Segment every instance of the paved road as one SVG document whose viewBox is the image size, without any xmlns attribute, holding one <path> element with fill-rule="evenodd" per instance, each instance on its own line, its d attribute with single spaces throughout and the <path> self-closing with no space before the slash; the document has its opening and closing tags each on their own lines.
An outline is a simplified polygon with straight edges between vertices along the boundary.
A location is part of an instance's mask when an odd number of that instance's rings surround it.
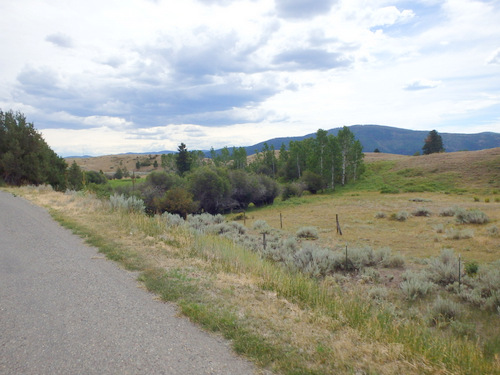
<svg viewBox="0 0 500 375">
<path fill-rule="evenodd" d="M 253 374 L 254 366 L 234 355 L 225 341 L 203 332 L 184 318 L 176 317 L 176 311 L 172 305 L 153 300 L 153 296 L 138 287 L 134 274 L 119 268 L 115 263 L 106 260 L 92 248 L 53 221 L 46 211 L 8 193 L 0 191 L 0 374 L 238 374 Z"/>
</svg>

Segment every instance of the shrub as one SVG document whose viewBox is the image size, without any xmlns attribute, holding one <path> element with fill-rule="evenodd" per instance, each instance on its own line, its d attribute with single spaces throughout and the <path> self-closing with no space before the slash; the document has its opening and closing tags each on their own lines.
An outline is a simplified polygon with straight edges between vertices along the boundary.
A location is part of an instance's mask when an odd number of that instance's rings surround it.
<svg viewBox="0 0 500 375">
<path fill-rule="evenodd" d="M 113 194 L 115 195 L 110 196 L 110 206 L 112 210 L 120 210 L 130 212 L 144 212 L 145 208 L 144 202 L 140 199 L 133 196 L 127 198 L 123 195 Z"/>
<path fill-rule="evenodd" d="M 456 221 L 461 224 L 483 224 L 488 223 L 489 219 L 486 214 L 485 215 L 482 211 L 476 210 L 466 210 L 460 209 L 456 211 L 455 216 Z"/>
<path fill-rule="evenodd" d="M 377 212 L 375 216 L 375 218 L 379 219 L 384 218 L 386 218 L 386 213 L 382 212 Z"/>
<path fill-rule="evenodd" d="M 383 186 L 380 191 L 381 194 L 398 194 L 400 192 L 399 189 L 395 188 L 396 187 Z"/>
<path fill-rule="evenodd" d="M 440 257 L 434 258 L 430 260 L 429 269 L 429 279 L 434 282 L 438 284 L 445 285 L 452 284 L 456 281 L 458 281 L 458 275 L 459 271 L 458 264 L 458 260 L 454 253 L 453 249 L 443 249 L 441 252 Z"/>
<path fill-rule="evenodd" d="M 470 261 L 472 262 L 467 262 L 465 265 L 465 271 L 468 276 L 471 277 L 477 274 L 479 267 L 478 263 L 474 261 Z"/>
<path fill-rule="evenodd" d="M 177 214 L 172 214 L 168 212 L 164 212 L 161 216 L 165 222 L 167 227 L 175 227 L 180 226 L 185 224 L 185 220 L 180 216 Z"/>
<path fill-rule="evenodd" d="M 451 217 L 455 216 L 456 212 L 461 209 L 457 207 L 450 207 L 442 210 L 439 215 L 445 217 Z"/>
<path fill-rule="evenodd" d="M 271 228 L 267 223 L 265 220 L 257 220 L 254 222 L 253 229 L 259 232 L 260 233 L 269 233 L 271 232 Z"/>
<path fill-rule="evenodd" d="M 422 216 L 427 217 L 431 216 L 431 212 L 426 208 L 422 207 L 417 209 L 411 214 L 414 216 Z"/>
<path fill-rule="evenodd" d="M 394 220 L 402 222 L 407 220 L 409 216 L 408 212 L 404 211 L 400 211 L 400 212 L 392 214 L 391 217 L 392 220 Z"/>
<path fill-rule="evenodd" d="M 470 229 L 464 229 L 462 230 L 454 228 L 448 228 L 450 229 L 446 229 L 446 238 L 449 239 L 457 240 L 473 238 L 474 236 L 474 232 Z"/>
<path fill-rule="evenodd" d="M 303 184 L 299 183 L 292 182 L 292 183 L 285 184 L 282 190 L 281 195 L 282 200 L 284 201 L 290 198 L 295 196 L 298 197 L 302 196 L 304 189 L 305 191 Z"/>
<path fill-rule="evenodd" d="M 371 299 L 378 300 L 383 300 L 387 299 L 388 295 L 388 291 L 387 288 L 383 287 L 374 287 L 369 290 L 368 295 Z"/>
<path fill-rule="evenodd" d="M 299 238 L 310 239 L 318 239 L 319 237 L 319 235 L 317 229 L 314 227 L 300 227 L 296 233 L 296 236 Z"/>
<path fill-rule="evenodd" d="M 462 308 L 458 303 L 438 297 L 435 301 L 430 309 L 429 313 L 430 313 L 431 324 L 436 325 L 442 322 L 449 322 L 458 318 L 462 313 Z"/>
<path fill-rule="evenodd" d="M 428 281 L 426 275 L 422 273 L 415 273 L 411 271 L 406 271 L 402 276 L 404 280 L 400 285 L 400 287 L 406 299 L 410 300 L 414 300 L 425 296 L 435 288 L 433 283 Z"/>
<path fill-rule="evenodd" d="M 499 235 L 499 230 L 497 226 L 494 225 L 487 228 L 487 232 L 489 236 L 495 237 Z"/>
<path fill-rule="evenodd" d="M 323 277 L 334 272 L 334 271 L 342 269 L 343 263 L 343 259 L 341 254 L 330 250 L 324 249 L 309 245 L 306 245 L 305 247 L 293 255 L 293 264 L 298 270 L 314 277 Z"/>
<path fill-rule="evenodd" d="M 304 184 L 305 185 L 305 189 L 312 193 L 313 194 L 315 194 L 324 187 L 324 182 L 322 176 L 313 172 L 306 170 L 303 174 L 301 178 L 301 180 Z"/>
<path fill-rule="evenodd" d="M 437 233 L 444 233 L 444 226 L 443 224 L 439 224 L 435 226 L 434 229 L 435 229 Z"/>
</svg>

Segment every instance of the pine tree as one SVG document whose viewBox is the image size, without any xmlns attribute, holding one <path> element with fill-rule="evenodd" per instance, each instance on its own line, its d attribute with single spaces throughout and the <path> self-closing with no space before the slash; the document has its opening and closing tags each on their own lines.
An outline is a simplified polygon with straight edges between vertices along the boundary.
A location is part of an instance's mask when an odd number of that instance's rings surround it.
<svg viewBox="0 0 500 375">
<path fill-rule="evenodd" d="M 431 130 L 433 131 L 430 131 L 426 139 L 425 138 L 425 143 L 422 149 L 424 154 L 426 155 L 434 153 L 444 152 L 443 142 L 441 137 L 436 130 Z"/>
<path fill-rule="evenodd" d="M 191 169 L 191 160 L 190 155 L 185 144 L 181 143 L 178 147 L 178 152 L 176 160 L 176 164 L 179 175 L 183 175 Z"/>
</svg>

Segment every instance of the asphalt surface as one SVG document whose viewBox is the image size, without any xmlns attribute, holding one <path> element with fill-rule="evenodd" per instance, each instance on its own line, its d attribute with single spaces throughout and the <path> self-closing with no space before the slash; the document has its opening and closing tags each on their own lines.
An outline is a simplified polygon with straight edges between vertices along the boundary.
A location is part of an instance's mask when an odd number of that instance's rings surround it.
<svg viewBox="0 0 500 375">
<path fill-rule="evenodd" d="M 252 374 L 255 369 L 251 364 L 232 353 L 227 341 L 202 331 L 186 319 L 178 317 L 174 306 L 154 300 L 151 294 L 138 287 L 135 274 L 121 269 L 113 262 L 103 259 L 102 255 L 55 222 L 45 210 L 9 193 L 0 191 L 0 374 Z"/>
</svg>

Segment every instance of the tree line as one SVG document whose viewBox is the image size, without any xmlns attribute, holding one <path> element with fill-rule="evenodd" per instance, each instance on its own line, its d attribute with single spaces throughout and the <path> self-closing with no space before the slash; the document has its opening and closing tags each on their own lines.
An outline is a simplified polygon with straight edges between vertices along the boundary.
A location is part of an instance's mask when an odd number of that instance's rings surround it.
<svg viewBox="0 0 500 375">
<path fill-rule="evenodd" d="M 244 210 L 251 204 L 258 206 L 271 204 L 281 192 L 283 200 L 307 190 L 314 194 L 323 189 L 335 189 L 336 184 L 344 185 L 350 181 L 355 181 L 363 171 L 363 156 L 361 144 L 345 126 L 335 137 L 322 130 L 318 130 L 315 137 L 290 143 L 287 148 L 284 144 L 278 151 L 264 143 L 264 149 L 249 157 L 243 147 L 224 148 L 218 153 L 212 148 L 209 159 L 200 151 L 189 151 L 184 143 L 180 144 L 176 153 L 161 155 L 161 169 L 150 173 L 145 180 L 126 187 L 117 188 L 118 193 L 137 196 L 143 200 L 149 212 L 154 213 L 168 211 L 185 216 L 190 213 L 199 212 L 219 213 L 231 210 Z M 70 166 L 53 152 L 34 127 L 20 112 L 0 112 L 0 179 L 6 183 L 14 185 L 29 184 L 49 184 L 59 190 L 71 189 L 75 190 L 88 189 L 104 195 L 113 193 L 105 175 L 102 171 L 82 171 L 75 161 Z"/>
</svg>

